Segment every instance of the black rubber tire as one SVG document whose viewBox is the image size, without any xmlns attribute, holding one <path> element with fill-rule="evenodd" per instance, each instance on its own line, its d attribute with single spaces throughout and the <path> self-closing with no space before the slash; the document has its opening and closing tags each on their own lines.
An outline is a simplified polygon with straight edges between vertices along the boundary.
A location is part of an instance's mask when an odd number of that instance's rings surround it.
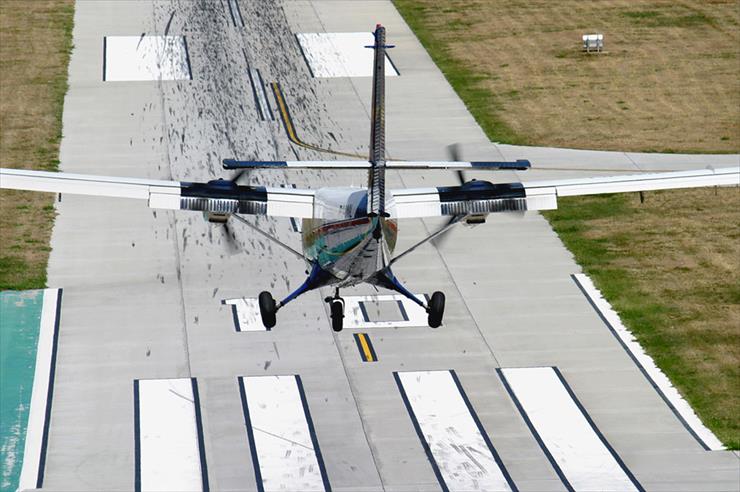
<svg viewBox="0 0 740 492">
<path fill-rule="evenodd" d="M 266 291 L 264 291 L 259 294 L 258 300 L 261 317 L 264 326 L 269 329 L 276 325 L 276 305 L 275 301 L 270 293 Z"/>
<path fill-rule="evenodd" d="M 344 307 L 343 302 L 339 301 L 332 301 L 330 305 L 331 314 L 332 328 L 335 332 L 339 332 L 343 330 Z"/>
<path fill-rule="evenodd" d="M 432 295 L 428 305 L 429 309 L 428 314 L 428 323 L 431 328 L 436 328 L 441 325 L 445 306 L 445 296 L 442 292 L 436 291 Z"/>
</svg>

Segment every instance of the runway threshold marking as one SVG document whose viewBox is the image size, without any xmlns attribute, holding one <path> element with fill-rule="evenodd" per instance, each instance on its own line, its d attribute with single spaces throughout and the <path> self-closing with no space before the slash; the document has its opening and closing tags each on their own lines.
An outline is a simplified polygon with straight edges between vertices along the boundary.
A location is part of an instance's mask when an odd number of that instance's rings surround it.
<svg viewBox="0 0 740 492">
<path fill-rule="evenodd" d="M 185 36 L 169 36 L 142 35 L 138 36 L 106 36 L 103 40 L 103 81 L 110 82 L 121 81 L 192 80 L 192 70 L 188 51 L 187 40 Z"/>
<path fill-rule="evenodd" d="M 259 304 L 257 298 L 237 298 L 233 299 L 225 299 L 221 301 L 223 305 L 231 305 L 232 317 L 236 332 L 255 331 L 270 331 L 270 328 L 266 328 L 262 322 L 259 310 Z"/>
<path fill-rule="evenodd" d="M 35 345 L 35 360 L 29 405 L 27 425 L 25 427 L 25 442 L 23 451 L 22 466 L 18 480 L 18 490 L 37 489 L 43 487 L 53 398 L 62 296 L 62 289 L 44 289 L 43 294 L 37 339 Z M 8 373 L 2 375 L 8 378 Z"/>
<path fill-rule="evenodd" d="M 365 329 L 372 328 L 401 328 L 427 326 L 427 313 L 423 308 L 404 296 L 396 294 L 388 295 L 352 296 L 345 296 L 345 314 L 344 327 Z M 367 312 L 378 304 L 378 303 L 391 302 L 397 303 L 400 319 L 374 321 L 370 319 L 375 317 L 375 313 Z M 417 297 L 424 298 L 423 294 L 416 294 Z"/>
<path fill-rule="evenodd" d="M 330 491 L 331 489 L 300 376 L 296 375 L 279 376 L 253 376 L 239 377 L 238 381 L 248 440 L 254 468 L 257 488 L 259 492 L 280 490 L 301 491 Z"/>
<path fill-rule="evenodd" d="M 645 491 L 597 427 L 558 369 L 554 367 L 529 367 L 525 368 L 502 368 L 497 371 L 505 387 L 530 430 L 567 490 L 597 490 L 607 492 Z"/>
<path fill-rule="evenodd" d="M 378 360 L 369 336 L 365 333 L 355 333 L 354 336 L 361 357 L 363 361 L 368 362 L 375 362 Z"/>
<path fill-rule="evenodd" d="M 292 143 L 311 150 L 348 157 L 353 157 L 363 159 L 367 159 L 367 157 L 359 154 L 343 152 L 324 148 L 303 142 L 297 135 L 283 92 L 278 82 L 272 82 L 270 85 L 285 129 L 289 139 Z"/>
<path fill-rule="evenodd" d="M 596 287 L 588 276 L 584 274 L 576 274 L 571 276 L 574 281 L 603 322 L 630 357 L 643 375 L 685 428 L 705 450 L 725 450 L 724 444 L 704 425 L 688 403 L 680 394 L 667 377 L 657 366 L 651 357 L 645 353 L 642 347 L 632 334 L 623 324 L 618 315 Z"/>
<path fill-rule="evenodd" d="M 513 490 L 517 489 L 471 404 L 454 370 L 431 371 L 394 372 L 394 376 L 404 403 L 439 484 L 444 491 Z"/>
<path fill-rule="evenodd" d="M 182 378 L 178 379 L 162 379 L 134 380 L 134 436 L 135 458 L 134 487 L 136 491 L 169 490 L 207 492 L 209 487 L 198 386 L 196 378 Z"/>
<path fill-rule="evenodd" d="M 372 77 L 374 51 L 366 48 L 373 45 L 375 40 L 372 32 L 353 32 L 323 33 L 296 33 L 296 39 L 313 78 Z M 385 53 L 385 77 L 393 77 L 401 74 L 391 60 L 389 54 Z"/>
</svg>

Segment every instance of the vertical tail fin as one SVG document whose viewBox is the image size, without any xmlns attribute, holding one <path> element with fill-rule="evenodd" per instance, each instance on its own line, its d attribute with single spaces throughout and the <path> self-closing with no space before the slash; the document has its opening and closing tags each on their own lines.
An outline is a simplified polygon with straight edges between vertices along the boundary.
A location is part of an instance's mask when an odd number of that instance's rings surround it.
<svg viewBox="0 0 740 492">
<path fill-rule="evenodd" d="M 372 165 L 369 175 L 369 187 L 368 214 L 385 216 L 385 100 L 385 28 L 378 24 L 374 33 L 375 42 L 373 47 L 374 53 L 373 87 L 372 98 L 371 134 L 369 160 Z"/>
</svg>

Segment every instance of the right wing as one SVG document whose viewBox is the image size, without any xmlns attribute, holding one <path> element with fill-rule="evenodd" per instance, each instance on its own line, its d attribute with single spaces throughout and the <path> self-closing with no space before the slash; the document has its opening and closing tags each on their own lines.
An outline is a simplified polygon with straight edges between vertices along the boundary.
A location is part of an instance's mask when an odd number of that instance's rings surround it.
<svg viewBox="0 0 740 492">
<path fill-rule="evenodd" d="M 740 167 L 727 168 L 630 175 L 499 184 L 494 184 L 484 181 L 472 181 L 460 186 L 432 188 L 392 190 L 393 204 L 389 207 L 392 217 L 402 218 L 467 215 L 514 211 L 557 209 L 557 197 L 608 193 L 631 192 L 711 186 L 740 185 Z"/>
<path fill-rule="evenodd" d="M 163 209 L 200 211 L 218 213 L 235 213 L 302 218 L 311 218 L 313 214 L 314 191 L 305 189 L 240 186 L 226 180 L 215 180 L 204 183 L 196 183 L 87 175 L 0 168 L 0 189 L 11 189 L 147 200 L 149 207 Z"/>
</svg>

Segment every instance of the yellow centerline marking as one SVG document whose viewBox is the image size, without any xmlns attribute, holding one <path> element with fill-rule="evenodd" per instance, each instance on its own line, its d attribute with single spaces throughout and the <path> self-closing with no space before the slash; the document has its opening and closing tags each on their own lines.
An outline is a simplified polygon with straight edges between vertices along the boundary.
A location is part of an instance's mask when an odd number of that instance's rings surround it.
<svg viewBox="0 0 740 492">
<path fill-rule="evenodd" d="M 372 362 L 374 359 L 370 350 L 368 343 L 366 339 L 366 335 L 364 333 L 362 334 L 358 334 L 358 337 L 364 353 L 365 355 L 366 361 Z"/>
<path fill-rule="evenodd" d="M 274 95 L 290 141 L 297 145 L 313 150 L 342 156 L 366 159 L 366 157 L 358 154 L 342 152 L 323 148 L 310 144 L 305 143 L 298 138 L 289 113 L 287 107 L 281 88 L 277 82 L 272 82 L 271 85 Z"/>
</svg>

